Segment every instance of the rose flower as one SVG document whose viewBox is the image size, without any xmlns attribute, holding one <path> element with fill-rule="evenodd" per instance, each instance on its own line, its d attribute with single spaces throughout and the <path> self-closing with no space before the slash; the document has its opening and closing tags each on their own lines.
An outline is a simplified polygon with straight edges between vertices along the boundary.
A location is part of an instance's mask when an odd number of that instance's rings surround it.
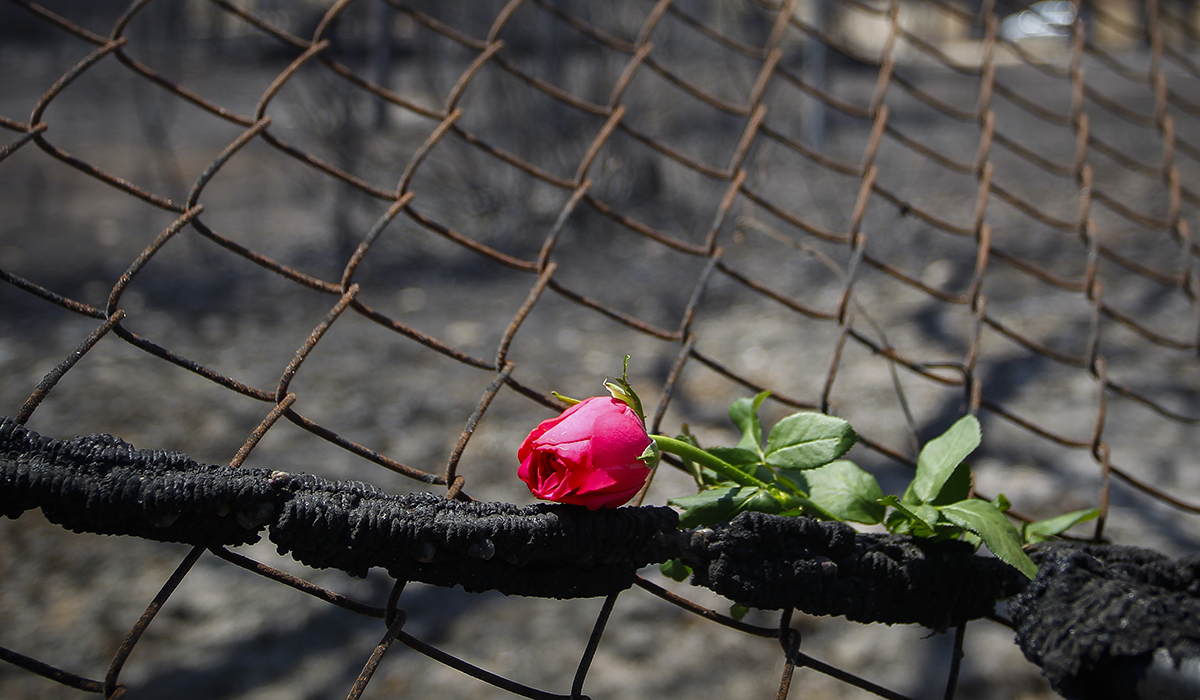
<svg viewBox="0 0 1200 700">
<path fill-rule="evenodd" d="M 586 506 L 592 510 L 617 507 L 629 501 L 644 485 L 651 469 L 640 459 L 652 441 L 636 412 L 624 402 L 611 397 L 592 397 L 572 406 L 557 417 L 544 421 L 531 432 L 519 449 L 518 456 L 521 462 L 518 475 L 539 499 Z"/>
</svg>

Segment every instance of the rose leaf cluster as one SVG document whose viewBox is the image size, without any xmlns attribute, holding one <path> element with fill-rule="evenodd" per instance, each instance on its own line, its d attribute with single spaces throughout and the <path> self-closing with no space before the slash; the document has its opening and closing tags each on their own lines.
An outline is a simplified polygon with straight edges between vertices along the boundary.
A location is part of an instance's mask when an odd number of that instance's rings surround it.
<svg viewBox="0 0 1200 700">
<path fill-rule="evenodd" d="M 991 502 L 974 497 L 972 476 L 966 459 L 981 443 L 981 424 L 968 414 L 920 450 L 913 480 L 901 496 L 884 495 L 874 476 L 844 457 L 859 438 L 846 420 L 818 412 L 798 412 L 778 420 L 764 440 L 758 411 L 770 393 L 735 400 L 728 414 L 743 435 L 735 446 L 702 448 L 686 428 L 675 438 L 647 433 L 642 404 L 623 371 L 621 378 L 604 382 L 612 397 L 594 397 L 579 401 L 559 396 L 570 408 L 535 427 L 518 450 L 518 474 L 537 498 L 596 509 L 624 506 L 644 488 L 662 453 L 671 453 L 696 482 L 697 494 L 669 499 L 668 504 L 681 508 L 680 527 L 695 528 L 724 522 L 745 511 L 882 525 L 890 532 L 934 539 L 961 539 L 976 545 L 985 544 L 996 556 L 1032 578 L 1037 568 L 1024 552 L 1023 545 L 1048 539 L 1083 521 L 1098 517 L 1098 509 L 1087 509 L 1028 524 L 1018 531 L 1005 514 L 1010 504 L 1002 494 Z M 663 563 L 663 572 L 676 579 L 687 577 L 687 566 L 675 561 Z"/>
</svg>

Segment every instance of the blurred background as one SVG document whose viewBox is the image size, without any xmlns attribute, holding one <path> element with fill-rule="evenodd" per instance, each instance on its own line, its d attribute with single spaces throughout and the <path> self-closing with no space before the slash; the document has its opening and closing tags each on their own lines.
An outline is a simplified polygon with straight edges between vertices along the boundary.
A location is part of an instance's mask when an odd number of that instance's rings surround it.
<svg viewBox="0 0 1200 700">
<path fill-rule="evenodd" d="M 836 0 L 420 2 L 14 0 L 0 9 L 0 411 L 53 438 L 100 432 L 224 465 L 286 395 L 282 413 L 244 463 L 369 482 L 391 492 L 446 489 L 402 476 L 403 467 L 464 477 L 463 490 L 477 500 L 534 501 L 515 475 L 517 445 L 557 405 L 551 394 L 595 396 L 630 354 L 629 376 L 664 434 L 690 428 L 706 446 L 736 443 L 728 403 L 769 389 L 765 422 L 804 408 L 845 416 L 864 438 L 850 455 L 892 493 L 904 488 L 920 446 L 966 412 L 979 414 L 985 439 L 972 464 L 981 495 L 1006 494 L 1017 516 L 1035 519 L 1098 505 L 1105 516 L 1071 533 L 1190 555 L 1200 541 L 1198 306 L 1193 235 L 1200 195 L 1200 17 L 1193 2 L 999 2 Z M 356 616 L 206 554 L 186 575 L 119 674 L 131 698 L 325 698 L 345 695 L 385 629 L 378 620 Z M 189 548 L 67 532 L 32 513 L 0 523 L 0 646 L 90 679 L 102 679 L 122 639 Z M 635 588 L 619 597 L 583 690 L 593 698 L 773 697 L 784 665 L 778 643 L 718 626 Z M 552 693 L 567 694 L 602 602 L 524 599 L 411 585 L 401 599 L 411 634 L 487 670 Z M 947 682 L 955 635 L 796 615 L 804 653 L 908 697 L 941 696 Z M 1053 698 L 1004 625 L 985 620 L 968 626 L 957 698 Z M 396 644 L 385 657 L 363 697 L 508 698 L 506 692 Z M 299 566 L 263 541 L 241 553 L 367 603 L 382 606 L 393 583 L 382 571 L 361 579 Z M 0 696 L 74 698 L 80 691 L 0 663 Z M 792 697 L 866 698 L 854 683 L 800 668 Z M 664 468 L 645 499 L 656 506 L 694 489 L 689 478 Z M 643 576 L 720 613 L 730 604 L 705 590 L 664 580 L 653 566 Z M 29 398 L 50 370 L 74 361 L 48 393 Z M 778 613 L 750 611 L 749 622 L 777 626 Z"/>
</svg>

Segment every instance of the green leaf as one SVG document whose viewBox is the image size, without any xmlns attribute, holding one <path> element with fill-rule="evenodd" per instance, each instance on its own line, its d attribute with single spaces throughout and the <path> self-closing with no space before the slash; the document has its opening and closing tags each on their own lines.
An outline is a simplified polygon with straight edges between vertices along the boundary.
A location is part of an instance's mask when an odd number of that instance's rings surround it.
<svg viewBox="0 0 1200 700">
<path fill-rule="evenodd" d="M 928 505 L 939 506 L 946 505 L 968 499 L 970 495 L 972 486 L 972 477 L 970 467 L 967 462 L 962 462 L 954 468 L 937 495 Z"/>
<path fill-rule="evenodd" d="M 785 469 L 781 469 L 776 472 L 776 483 L 780 484 L 794 493 L 802 495 L 808 495 L 809 487 L 805 474 L 808 472 Z"/>
<path fill-rule="evenodd" d="M 821 520 L 838 521 L 843 519 L 823 509 L 820 505 L 809 500 L 806 496 L 784 493 L 780 496 L 780 500 L 785 510 L 782 515 L 803 515 Z"/>
<path fill-rule="evenodd" d="M 971 532 L 964 530 L 961 526 L 954 524 L 942 517 L 936 525 L 934 534 L 930 539 L 938 540 L 955 539 L 962 539 L 969 536 L 979 540 Z M 978 541 L 973 546 L 978 549 Z"/>
<path fill-rule="evenodd" d="M 735 604 L 730 607 L 730 615 L 734 620 L 741 621 L 745 616 L 749 610 L 749 607 L 739 604 Z"/>
<path fill-rule="evenodd" d="M 784 510 L 784 505 L 773 495 L 767 491 L 755 487 L 752 494 L 747 498 L 738 512 L 747 511 L 777 514 Z"/>
<path fill-rule="evenodd" d="M 915 537 L 931 538 L 936 533 L 929 526 L 909 511 L 895 509 L 888 514 L 885 520 L 885 525 L 889 532 L 899 535 L 911 535 Z"/>
<path fill-rule="evenodd" d="M 772 483 L 775 479 L 775 474 L 763 464 L 758 453 L 745 449 L 733 447 L 714 447 L 707 450 L 707 452 L 744 473 L 748 474 L 765 483 Z"/>
<path fill-rule="evenodd" d="M 659 567 L 662 574 L 671 579 L 680 582 L 684 581 L 693 573 L 690 567 L 677 558 L 674 558 L 661 563 Z"/>
<path fill-rule="evenodd" d="M 762 438 L 762 428 L 758 413 L 760 406 L 771 393 L 767 391 L 759 394 L 754 398 L 739 398 L 730 406 L 729 413 L 730 418 L 743 433 L 737 447 L 746 450 L 751 450 L 758 456 L 759 461 L 763 461 Z"/>
<path fill-rule="evenodd" d="M 713 447 L 706 451 L 731 465 L 739 468 L 748 473 L 753 473 L 754 469 L 745 469 L 761 463 L 761 459 L 757 453 L 752 451 L 736 447 Z"/>
<path fill-rule="evenodd" d="M 790 415 L 780 420 L 770 432 L 765 455 L 766 462 L 775 467 L 804 470 L 822 466 L 844 455 L 857 442 L 857 435 L 845 419 L 819 413 L 803 412 Z"/>
<path fill-rule="evenodd" d="M 679 521 L 680 527 L 699 527 L 715 524 L 731 518 L 736 512 L 742 501 L 736 499 L 744 487 L 732 485 L 707 490 L 694 495 L 668 499 L 668 504 L 684 509 Z"/>
<path fill-rule="evenodd" d="M 991 503 L 978 499 L 971 499 L 939 508 L 942 515 L 955 524 L 979 536 L 991 551 L 1000 559 L 1016 568 L 1031 579 L 1037 575 L 1037 567 L 1023 550 L 1021 535 L 1004 514 Z"/>
<path fill-rule="evenodd" d="M 792 517 L 803 515 L 823 520 L 840 521 L 846 519 L 826 510 L 820 505 L 809 499 L 807 492 L 809 487 L 805 475 L 812 471 L 803 472 L 791 470 L 779 470 L 778 475 L 773 485 L 784 487 L 777 495 L 785 510 L 782 515 Z"/>
<path fill-rule="evenodd" d="M 782 504 L 768 492 L 760 488 L 732 485 L 701 492 L 691 496 L 669 499 L 667 504 L 685 509 L 679 520 L 680 527 L 688 528 L 712 525 L 728 520 L 744 510 L 748 510 L 769 513 L 779 513 L 784 509 Z"/>
<path fill-rule="evenodd" d="M 1027 543 L 1033 544 L 1046 541 L 1068 530 L 1076 524 L 1097 518 L 1101 512 L 1097 507 L 1069 512 L 1055 517 L 1026 524 L 1024 528 L 1024 537 Z"/>
<path fill-rule="evenodd" d="M 809 487 L 808 498 L 839 520 L 846 520 L 868 524 L 877 524 L 883 521 L 886 508 L 877 502 L 884 496 L 874 476 L 865 471 L 849 460 L 838 460 L 821 467 L 803 472 Z"/>
<path fill-rule="evenodd" d="M 698 488 L 702 490 L 706 485 L 703 473 L 702 468 L 693 461 L 685 457 L 679 456 L 685 471 L 689 473 L 693 478 Z M 674 437 L 676 439 L 696 447 L 698 447 L 698 441 L 692 436 L 686 423 L 682 427 L 682 432 Z"/>
<path fill-rule="evenodd" d="M 1007 512 L 1011 507 L 1011 503 L 1003 493 L 999 493 L 991 502 L 1001 512 Z"/>
<path fill-rule="evenodd" d="M 930 527 L 935 529 L 941 525 L 940 520 L 940 514 L 937 508 L 924 504 L 910 510 L 919 518 Z"/>
<path fill-rule="evenodd" d="M 900 499 L 893 495 L 889 495 L 878 501 L 880 505 L 889 506 L 894 509 L 886 518 L 885 525 L 889 531 L 898 534 L 909 534 L 920 537 L 933 537 L 936 533 L 934 527 L 936 523 L 936 516 L 933 524 L 929 523 L 918 513 L 901 503 Z M 929 518 L 929 513 L 925 512 L 924 516 Z M 934 516 L 937 514 L 935 509 Z"/>
<path fill-rule="evenodd" d="M 981 441 L 981 427 L 975 416 L 967 415 L 956 422 L 943 434 L 927 443 L 920 453 L 915 476 L 911 485 L 913 494 L 919 502 L 928 504 L 943 499 L 939 498 L 942 492 L 968 455 L 976 449 Z M 962 475 L 955 480 L 953 488 L 960 491 Z M 969 490 L 969 471 L 966 477 Z"/>
<path fill-rule="evenodd" d="M 680 455 L 675 455 L 682 461 L 684 470 L 691 474 L 697 486 L 701 490 L 717 485 L 723 480 L 716 472 L 699 464 L 687 457 Z M 682 427 L 682 432 L 674 438 L 699 449 L 699 444 L 697 440 L 690 432 L 686 422 Z"/>
</svg>

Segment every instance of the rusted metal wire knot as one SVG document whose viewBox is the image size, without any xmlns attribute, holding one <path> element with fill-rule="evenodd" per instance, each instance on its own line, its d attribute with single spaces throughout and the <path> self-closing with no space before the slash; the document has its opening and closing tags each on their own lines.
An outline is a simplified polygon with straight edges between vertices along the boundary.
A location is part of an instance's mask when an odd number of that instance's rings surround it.
<svg viewBox="0 0 1200 700">
<path fill-rule="evenodd" d="M 860 622 L 915 623 L 940 630 L 992 612 L 995 601 L 1019 591 L 1020 574 L 998 560 L 979 557 L 965 543 L 920 541 L 906 536 L 862 534 L 841 523 L 746 513 L 718 527 L 681 532 L 675 511 L 664 506 L 597 510 L 557 503 L 520 506 L 506 503 L 454 501 L 431 493 L 389 494 L 369 484 L 261 469 L 204 465 L 178 452 L 139 449 L 106 433 L 60 441 L 43 437 L 8 418 L 0 419 L 0 514 L 13 518 L 38 507 L 50 521 L 77 532 L 124 535 L 210 547 L 254 543 L 266 528 L 270 541 L 302 563 L 361 576 L 380 566 L 395 578 L 480 591 L 562 599 L 608 595 L 632 586 L 639 568 L 678 557 L 694 568 L 694 581 L 742 604 L 765 609 L 794 608 L 816 615 L 841 615 Z"/>
</svg>

